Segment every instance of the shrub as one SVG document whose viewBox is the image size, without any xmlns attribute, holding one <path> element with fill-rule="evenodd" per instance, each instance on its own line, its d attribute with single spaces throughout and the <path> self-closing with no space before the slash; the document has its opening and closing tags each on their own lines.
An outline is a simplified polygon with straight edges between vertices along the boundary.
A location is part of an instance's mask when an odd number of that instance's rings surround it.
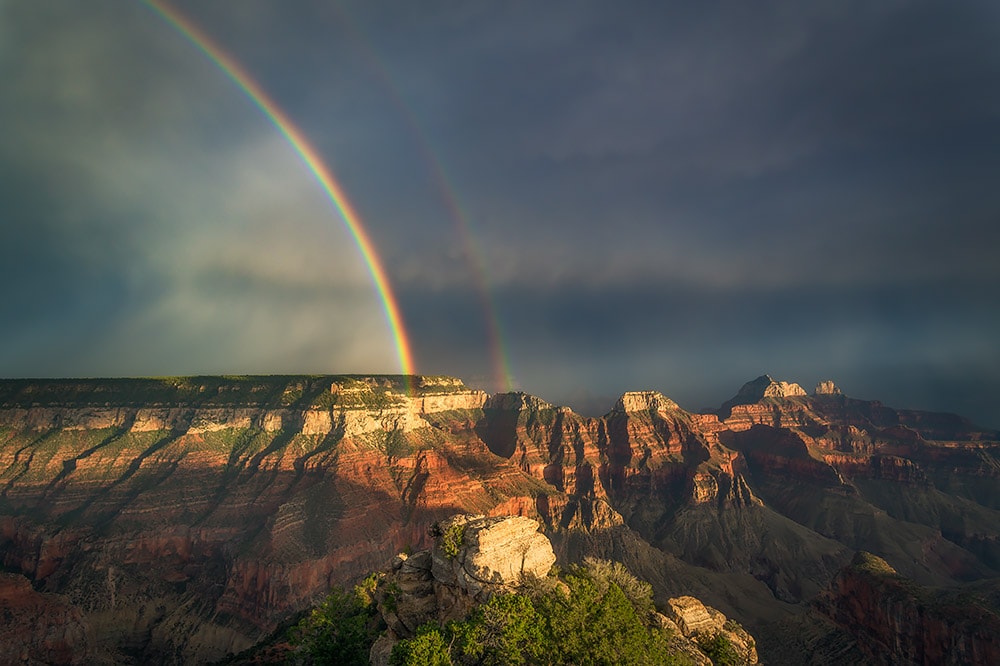
<svg viewBox="0 0 1000 666">
<path fill-rule="evenodd" d="M 383 453 L 390 462 L 399 458 L 407 456 L 413 452 L 413 448 L 408 442 L 404 433 L 399 428 L 392 428 L 377 436 L 381 439 L 376 445 L 379 450 Z"/>
<path fill-rule="evenodd" d="M 291 630 L 290 637 L 298 652 L 309 659 L 313 664 L 348 664 L 367 665 L 370 649 L 376 635 L 372 622 L 375 612 L 374 606 L 364 602 L 361 595 L 347 593 L 335 588 L 320 605 L 314 609 Z"/>
<path fill-rule="evenodd" d="M 455 644 L 460 655 L 477 663 L 489 666 L 515 666 L 538 663 L 544 655 L 544 640 L 538 616 L 530 598 L 524 595 L 508 594 L 497 594 L 477 608 L 467 622 L 453 624 L 450 629 L 455 638 Z"/>
<path fill-rule="evenodd" d="M 653 612 L 655 608 L 652 598 L 652 588 L 650 584 L 637 578 L 629 572 L 622 563 L 587 557 L 584 561 L 583 567 L 577 570 L 577 574 L 586 577 L 596 585 L 598 590 L 601 595 L 605 594 L 611 585 L 616 585 L 629 601 L 640 616 L 644 617 Z"/>
<path fill-rule="evenodd" d="M 727 636 L 720 632 L 712 634 L 699 634 L 696 638 L 699 648 L 711 659 L 714 666 L 739 666 L 747 662 L 745 658 Z"/>
<path fill-rule="evenodd" d="M 455 558 L 459 553 L 464 543 L 465 529 L 465 524 L 456 523 L 451 525 L 447 528 L 442 536 L 441 545 L 442 550 L 447 558 Z"/>
<path fill-rule="evenodd" d="M 546 632 L 550 637 L 547 651 L 553 663 L 586 665 L 607 664 L 621 664 L 626 665 L 683 663 L 683 657 L 671 653 L 666 632 L 646 625 L 618 585 L 610 581 L 603 593 L 596 583 L 586 575 L 569 575 L 566 579 L 570 594 L 559 593 L 543 599 L 539 609 L 544 621 Z"/>
<path fill-rule="evenodd" d="M 452 662 L 449 652 L 449 648 L 444 639 L 439 628 L 435 625 L 423 625 L 418 631 L 415 638 L 401 641 L 394 646 L 390 658 L 390 666 L 451 666 Z"/>
</svg>

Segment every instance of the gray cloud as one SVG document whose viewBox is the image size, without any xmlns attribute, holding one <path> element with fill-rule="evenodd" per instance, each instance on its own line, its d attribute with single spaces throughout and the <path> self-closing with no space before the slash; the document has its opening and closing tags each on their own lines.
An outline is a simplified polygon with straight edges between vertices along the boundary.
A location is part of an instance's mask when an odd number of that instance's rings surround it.
<svg viewBox="0 0 1000 666">
<path fill-rule="evenodd" d="M 12 96 L 0 111 L 6 131 L 0 141 L 0 168 L 6 175 L 3 240 L 11 255 L 2 292 L 14 315 L 0 359 L 5 374 L 145 374 L 237 370 L 276 372 L 284 369 L 396 368 L 393 346 L 369 275 L 349 234 L 310 174 L 286 144 L 221 73 L 146 10 L 134 13 L 126 3 L 107 3 L 85 13 L 57 3 L 45 14 L 19 5 L 4 9 L 21 36 L 2 65 Z"/>
<path fill-rule="evenodd" d="M 807 384 L 832 376 L 852 394 L 902 406 L 945 407 L 1000 426 L 1000 415 L 979 396 L 997 394 L 994 295 L 1000 285 L 1000 198 L 994 186 L 1000 173 L 1000 10 L 990 2 L 725 3 L 712 12 L 684 3 L 486 3 L 303 2 L 290 11 L 278 2 L 255 1 L 176 4 L 234 54 L 300 125 L 333 168 L 360 212 L 398 290 L 421 370 L 466 376 L 493 388 L 487 300 L 495 301 L 514 373 L 524 388 L 554 400 L 593 400 L 631 388 L 661 389 L 691 408 L 717 404 L 762 371 Z M 276 132 L 206 58 L 141 4 L 110 0 L 81 6 L 41 2 L 0 4 L 0 69 L 6 92 L 0 99 L 0 183 L 4 280 L 0 294 L 11 316 L 0 353 L 0 374 L 101 374 L 393 370 L 397 363 L 380 305 L 357 250 L 310 176 Z M 458 232 L 446 196 L 459 201 L 475 249 Z M 427 149 L 443 166 L 452 191 L 441 196 Z M 480 293 L 481 267 L 492 293 Z"/>
</svg>

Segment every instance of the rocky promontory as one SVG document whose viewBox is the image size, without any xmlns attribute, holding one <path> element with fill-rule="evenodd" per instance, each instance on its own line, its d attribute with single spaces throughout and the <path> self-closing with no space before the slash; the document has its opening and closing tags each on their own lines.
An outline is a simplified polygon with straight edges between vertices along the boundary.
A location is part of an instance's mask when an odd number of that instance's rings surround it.
<svg viewBox="0 0 1000 666">
<path fill-rule="evenodd" d="M 372 596 L 385 630 L 371 648 L 371 664 L 387 666 L 394 644 L 417 636 L 421 627 L 465 619 L 478 606 L 498 594 L 537 594 L 543 589 L 556 558 L 549 540 L 540 531 L 538 522 L 522 517 L 494 517 L 457 515 L 435 525 L 433 547 L 429 550 L 397 555 L 390 570 L 379 576 Z M 650 626 L 667 631 L 671 641 L 669 649 L 696 664 L 713 664 L 701 645 L 710 639 L 726 641 L 741 658 L 741 663 L 756 664 L 758 660 L 754 639 L 737 623 L 692 596 L 668 599 L 662 614 L 651 609 Z M 547 585 L 566 586 L 552 577 Z M 593 565 L 611 568 L 610 563 Z"/>
</svg>

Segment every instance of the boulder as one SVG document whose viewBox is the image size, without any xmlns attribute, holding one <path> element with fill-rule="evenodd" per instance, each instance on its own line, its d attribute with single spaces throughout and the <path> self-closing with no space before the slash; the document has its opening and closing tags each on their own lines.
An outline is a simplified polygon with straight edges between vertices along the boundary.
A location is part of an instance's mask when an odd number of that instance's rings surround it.
<svg viewBox="0 0 1000 666">
<path fill-rule="evenodd" d="M 714 633 L 721 630 L 726 618 L 719 613 L 710 613 L 708 608 L 698 599 L 690 596 L 683 596 L 669 599 L 665 610 L 668 618 L 672 620 L 684 636 L 689 636 L 701 632 Z"/>
<path fill-rule="evenodd" d="M 741 657 L 741 663 L 758 664 L 758 656 L 754 639 L 736 622 L 727 620 L 726 616 L 716 609 L 704 605 L 699 599 L 689 596 L 668 599 L 665 611 L 666 619 L 673 623 L 682 636 L 697 644 L 700 639 L 720 634 L 730 642 Z"/>
<path fill-rule="evenodd" d="M 549 539 L 539 532 L 539 524 L 533 520 L 522 516 L 492 517 L 457 515 L 438 524 L 439 536 L 431 553 L 433 576 L 436 581 L 459 588 L 480 601 L 498 590 L 517 588 L 525 576 L 542 577 L 548 574 L 556 559 Z"/>
</svg>

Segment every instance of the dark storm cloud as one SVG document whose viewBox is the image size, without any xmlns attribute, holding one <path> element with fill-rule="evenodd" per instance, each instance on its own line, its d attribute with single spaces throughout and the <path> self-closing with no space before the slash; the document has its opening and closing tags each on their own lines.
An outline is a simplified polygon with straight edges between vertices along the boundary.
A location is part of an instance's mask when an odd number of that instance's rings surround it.
<svg viewBox="0 0 1000 666">
<path fill-rule="evenodd" d="M 503 290 L 496 297 L 505 324 L 504 337 L 518 383 L 550 400 L 575 406 L 581 390 L 601 387 L 608 396 L 630 390 L 657 388 L 691 409 L 715 407 L 735 393 L 743 382 L 764 373 L 800 383 L 809 391 L 819 380 L 834 379 L 853 397 L 884 400 L 893 406 L 957 411 L 988 425 L 995 420 L 994 397 L 999 389 L 1000 357 L 993 334 L 1000 326 L 1000 313 L 991 305 L 993 287 L 932 283 L 877 288 L 697 289 L 683 284 L 567 289 Z M 476 322 L 478 303 L 464 301 L 452 292 L 424 294 L 405 291 L 408 321 L 419 336 L 438 339 L 439 350 L 422 358 L 428 367 L 441 368 L 458 356 L 484 374 L 489 372 L 489 356 L 481 352 L 487 338 L 483 331 L 444 323 Z M 612 402 L 607 401 L 590 409 L 607 410 Z"/>
<path fill-rule="evenodd" d="M 300 2 L 291 10 L 281 2 L 176 3 L 245 65 L 322 151 L 361 213 L 398 290 L 420 369 L 493 382 L 485 301 L 495 301 L 514 373 L 523 388 L 555 401 L 583 400 L 636 388 L 662 389 L 691 409 L 718 404 L 762 371 L 806 385 L 833 377 L 851 394 L 897 405 L 948 408 L 1000 426 L 1000 414 L 985 396 L 1000 394 L 996 331 L 1000 235 L 1000 49 L 1000 10 L 995 3 L 869 2 L 805 3 L 618 3 Z M 10 92 L 0 98 L 0 169 L 6 250 L 4 299 L 13 315 L 0 359 L 3 374 L 111 373 L 334 370 L 395 365 L 385 326 L 358 255 L 303 169 L 257 113 L 206 60 L 138 3 L 107 1 L 80 9 L 57 3 L 1 3 L 0 70 Z M 470 248 L 445 203 L 452 195 L 462 207 L 474 247 Z M 433 161 L 442 164 L 452 191 L 439 192 Z M 477 289 L 483 268 L 492 294 Z"/>
</svg>

